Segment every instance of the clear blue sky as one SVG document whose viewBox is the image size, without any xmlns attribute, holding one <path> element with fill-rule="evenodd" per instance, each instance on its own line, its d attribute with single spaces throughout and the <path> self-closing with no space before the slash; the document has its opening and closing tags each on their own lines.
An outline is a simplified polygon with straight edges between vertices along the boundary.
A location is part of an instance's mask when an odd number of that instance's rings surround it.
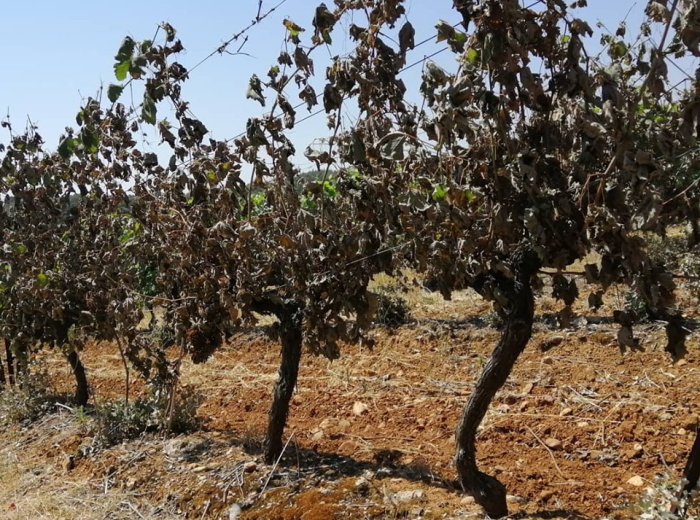
<svg viewBox="0 0 700 520">
<path fill-rule="evenodd" d="M 27 0 L 23 2 L 4 2 L 0 19 L 0 116 L 4 117 L 8 110 L 16 130 L 22 129 L 28 115 L 35 122 L 48 145 L 54 146 L 65 126 L 75 125 L 74 117 L 83 98 L 95 94 L 102 82 L 106 86 L 113 81 L 113 58 L 124 36 L 130 35 L 137 40 L 151 38 L 159 21 L 168 21 L 177 29 L 186 49 L 180 60 L 188 69 L 249 23 L 257 12 L 258 0 L 215 0 L 185 1 L 123 0 L 119 2 L 89 2 L 73 0 Z M 243 131 L 247 117 L 263 114 L 264 109 L 244 96 L 248 80 L 254 72 L 263 78 L 279 52 L 284 36 L 283 18 L 288 18 L 310 29 L 314 8 L 319 2 L 312 0 L 287 0 L 275 13 L 249 32 L 249 40 L 244 50 L 253 56 L 216 56 L 194 71 L 184 90 L 184 97 L 190 101 L 193 112 L 208 126 L 215 138 L 229 138 Z M 629 28 L 634 31 L 642 17 L 646 0 L 590 0 L 583 17 L 592 25 L 599 20 L 613 31 L 619 22 L 628 15 Z M 416 42 L 434 34 L 434 25 L 440 18 L 454 23 L 460 20 L 452 10 L 452 0 L 407 0 L 408 18 L 417 30 Z M 298 165 L 309 164 L 300 152 L 313 138 L 326 134 L 323 116 L 318 116 L 299 126 L 293 136 L 298 148 Z M 319 49 L 315 52 L 318 91 L 322 91 L 323 69 L 330 52 Z M 409 59 L 409 64 L 439 49 L 444 45 L 431 43 L 418 48 Z M 416 86 L 422 68 L 414 66 L 405 79 L 409 89 Z M 450 53 L 445 52 L 434 59 L 449 67 Z M 263 0 L 263 13 L 280 0 Z M 338 54 L 350 49 L 340 44 L 332 50 Z M 298 110 L 298 119 L 306 114 L 305 107 Z M 7 135 L 0 134 L 0 142 L 7 142 Z M 295 104 L 299 101 L 294 94 L 290 100 Z"/>
</svg>

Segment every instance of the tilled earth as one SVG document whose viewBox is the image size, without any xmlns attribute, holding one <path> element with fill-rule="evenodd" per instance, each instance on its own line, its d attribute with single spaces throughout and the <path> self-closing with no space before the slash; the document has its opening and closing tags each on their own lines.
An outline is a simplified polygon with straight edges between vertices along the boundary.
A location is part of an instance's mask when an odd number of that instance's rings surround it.
<svg viewBox="0 0 700 520">
<path fill-rule="evenodd" d="M 263 465 L 260 449 L 279 358 L 278 346 L 257 329 L 238 334 L 213 359 L 202 365 L 185 364 L 181 380 L 203 396 L 198 412 L 204 423 L 198 432 L 167 438 L 152 434 L 105 449 L 90 450 L 96 419 L 60 406 L 33 424 L 12 427 L 0 433 L 0 517 L 11 519 L 38 518 L 157 518 L 322 520 L 326 519 L 481 518 L 479 508 L 454 485 L 454 428 L 477 376 L 497 340 L 498 332 L 483 320 L 490 306 L 465 291 L 446 304 L 431 297 L 413 304 L 416 320 L 395 330 L 377 329 L 375 349 L 346 346 L 339 361 L 304 356 L 286 432 L 287 445 L 278 465 Z M 631 518 L 646 489 L 664 478 L 678 479 L 698 426 L 699 347 L 695 334 L 688 339 L 689 356 L 674 365 L 663 350 L 665 339 L 662 324 L 646 324 L 635 329 L 645 351 L 620 354 L 611 320 L 578 318 L 572 330 L 555 330 L 548 320 L 538 319 L 534 338 L 492 406 L 478 436 L 478 458 L 482 470 L 498 477 L 508 488 L 511 513 L 516 518 Z M 115 346 L 91 344 L 83 354 L 96 402 L 120 398 L 125 387 L 120 358 Z M 71 377 L 59 354 L 46 353 L 58 391 L 70 391 Z M 554 309 L 543 303 L 537 310 L 543 316 Z"/>
</svg>

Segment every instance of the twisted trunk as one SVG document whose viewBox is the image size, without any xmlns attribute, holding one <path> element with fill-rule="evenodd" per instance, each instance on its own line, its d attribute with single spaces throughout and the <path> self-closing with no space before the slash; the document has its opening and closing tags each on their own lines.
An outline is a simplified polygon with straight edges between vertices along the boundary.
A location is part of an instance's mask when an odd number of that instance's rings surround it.
<svg viewBox="0 0 700 520">
<path fill-rule="evenodd" d="M 282 453 L 283 445 L 282 439 L 289 411 L 289 406 L 297 381 L 302 348 L 302 320 L 301 305 L 296 302 L 273 303 L 267 300 L 256 305 L 256 311 L 277 315 L 280 323 L 281 358 L 277 381 L 274 388 L 273 401 L 269 414 L 268 426 L 265 444 L 265 459 L 267 463 L 274 463 Z"/>
<path fill-rule="evenodd" d="M 11 387 L 15 385 L 15 364 L 11 346 L 11 341 L 5 337 L 5 348 L 7 365 L 8 377 L 8 381 Z"/>
<path fill-rule="evenodd" d="M 531 284 L 531 277 L 539 268 L 539 261 L 535 253 L 529 250 L 520 250 L 513 255 L 513 264 L 514 280 L 508 280 L 501 277 L 494 280 L 500 290 L 508 296 L 510 308 L 506 310 L 504 329 L 497 345 L 479 377 L 475 388 L 463 410 L 456 432 L 456 465 L 460 482 L 465 492 L 471 494 L 491 518 L 500 518 L 508 515 L 505 486 L 495 478 L 480 471 L 477 466 L 475 444 L 477 431 L 496 393 L 505 383 L 517 359 L 525 348 L 531 337 L 534 317 L 534 299 Z"/>
<path fill-rule="evenodd" d="M 689 494 L 697 485 L 700 478 L 700 429 L 696 431 L 696 437 L 688 457 L 688 460 L 684 469 L 683 474 L 684 479 L 687 481 L 684 486 L 680 489 L 677 497 L 679 500 L 685 495 Z M 685 508 L 681 509 L 678 502 L 672 506 L 671 513 L 675 514 L 678 513 L 680 518 L 684 518 L 686 513 Z"/>
<path fill-rule="evenodd" d="M 6 377 L 5 374 L 4 367 L 1 357 L 0 360 L 0 391 L 2 391 L 5 387 L 7 383 Z"/>
<path fill-rule="evenodd" d="M 76 381 L 75 402 L 76 406 L 86 406 L 89 398 L 89 389 L 84 366 L 81 361 L 78 354 L 74 349 L 66 356 L 70 365 Z"/>
<path fill-rule="evenodd" d="M 89 389 L 85 369 L 76 350 L 70 345 L 70 351 L 66 355 L 68 361 L 75 378 L 76 382 L 75 402 L 76 406 L 86 406 L 89 398 Z M 65 345 L 69 345 L 68 334 L 69 326 L 59 326 L 56 332 L 56 337 L 59 347 L 63 348 Z"/>
</svg>

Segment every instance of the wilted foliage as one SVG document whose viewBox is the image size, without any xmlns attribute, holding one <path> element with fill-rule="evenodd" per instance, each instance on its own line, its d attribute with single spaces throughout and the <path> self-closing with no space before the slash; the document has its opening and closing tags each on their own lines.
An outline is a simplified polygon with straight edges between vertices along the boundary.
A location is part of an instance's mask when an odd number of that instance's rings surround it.
<svg viewBox="0 0 700 520">
<path fill-rule="evenodd" d="M 453 9 L 460 24 L 437 23 L 436 36 L 455 55 L 453 71 L 425 60 L 420 87 L 421 106 L 410 104 L 401 74 L 417 43 L 402 0 L 371 2 L 336 0 L 332 9 L 322 3 L 315 9 L 309 30 L 292 20 L 284 20 L 285 46 L 269 72 L 251 77 L 245 96 L 271 111 L 247 121 L 244 133 L 229 141 L 211 139 L 205 123 L 194 117 L 182 91 L 190 72 L 176 60 L 184 48 L 172 26 L 163 23 L 155 40 L 124 39 L 114 60 L 116 83 L 107 88 L 108 103 L 89 99 L 55 152 L 45 152 L 36 129 L 12 137 L 1 163 L 0 190 L 4 195 L 0 328 L 26 350 L 38 342 L 56 342 L 72 353 L 67 330 L 76 326 L 100 339 L 124 339 L 123 354 L 144 374 L 176 387 L 180 363 L 185 354 L 202 363 L 219 347 L 232 327 L 253 323 L 257 312 L 277 317 L 283 356 L 270 419 L 268 461 L 276 458 L 303 345 L 331 359 L 339 355 L 339 342 L 364 341 L 378 305 L 366 288 L 373 276 L 409 265 L 434 282 L 447 299 L 456 286 L 470 285 L 494 303 L 506 326 L 493 359 L 486 366 L 460 425 L 458 466 L 462 483 L 494 517 L 506 514 L 504 486 L 476 469 L 471 428 L 476 428 L 532 332 L 533 306 L 532 278 L 542 266 L 553 270 L 553 295 L 564 303 L 559 322 L 569 323 L 573 303 L 582 295 L 597 307 L 611 285 L 630 286 L 654 317 L 668 322 L 668 351 L 677 358 L 684 350 L 685 330 L 674 300 L 675 284 L 665 265 L 651 256 L 642 232 L 664 236 L 668 226 L 688 222 L 697 231 L 700 112 L 700 69 L 681 91 L 669 83 L 668 60 L 700 55 L 700 24 L 695 1 L 651 1 L 637 39 L 627 37 L 625 27 L 600 37 L 607 56 L 594 58 L 587 50 L 594 29 L 576 14 L 586 1 L 543 0 L 527 7 L 517 0 L 455 0 Z M 327 149 L 304 152 L 324 175 L 304 184 L 294 163 L 297 151 L 288 134 L 297 124 L 297 108 L 323 106 L 330 134 Z M 354 49 L 325 68 L 323 92 L 314 89 L 314 52 L 332 42 L 343 19 Z M 179 353 L 168 352 L 137 332 L 143 303 L 163 310 L 162 327 L 171 332 Z M 154 152 L 140 149 L 136 137 L 142 125 L 153 126 L 172 153 L 165 165 Z M 597 252 L 601 261 L 584 266 L 593 296 L 583 295 L 562 269 Z M 143 101 L 130 109 L 119 101 L 127 85 L 142 83 Z M 635 344 L 629 317 L 619 310 L 620 341 Z M 349 103 L 360 112 L 352 127 L 343 126 L 341 112 Z M 171 122 L 158 113 L 165 102 L 174 108 Z M 663 34 L 657 46 L 648 37 L 655 28 Z M 246 167 L 254 178 L 248 185 L 241 176 Z"/>
</svg>

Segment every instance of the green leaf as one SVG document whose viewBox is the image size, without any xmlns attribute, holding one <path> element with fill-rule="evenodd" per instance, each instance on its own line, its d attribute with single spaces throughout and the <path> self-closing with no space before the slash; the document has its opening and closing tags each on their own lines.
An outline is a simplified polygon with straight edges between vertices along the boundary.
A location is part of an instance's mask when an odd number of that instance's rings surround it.
<svg viewBox="0 0 700 520">
<path fill-rule="evenodd" d="M 477 64 L 478 56 L 478 52 L 475 48 L 470 48 L 467 52 L 467 58 L 468 62 L 472 65 L 476 65 Z"/>
<path fill-rule="evenodd" d="M 292 36 L 296 37 L 297 36 L 302 32 L 306 30 L 287 18 L 283 22 L 284 25 Z"/>
<path fill-rule="evenodd" d="M 153 99 L 148 95 L 144 95 L 143 107 L 142 112 L 142 117 L 144 121 L 150 124 L 155 125 L 157 120 L 156 118 L 157 112 L 157 108 L 155 103 Z"/>
<path fill-rule="evenodd" d="M 266 197 L 264 193 L 262 192 L 263 191 L 256 193 L 251 196 L 251 201 L 255 207 L 259 207 L 263 205 L 266 201 Z"/>
<path fill-rule="evenodd" d="M 434 189 L 432 196 L 433 200 L 438 201 L 444 200 L 446 198 L 448 190 L 441 184 L 437 184 Z"/>
<path fill-rule="evenodd" d="M 467 41 L 467 34 L 460 31 L 455 31 L 455 33 L 453 39 L 456 43 L 463 46 Z"/>
<path fill-rule="evenodd" d="M 332 199 L 336 197 L 337 195 L 337 190 L 333 183 L 329 181 L 324 181 L 323 184 L 323 189 L 324 193 L 327 197 Z"/>
<path fill-rule="evenodd" d="M 615 58 L 620 58 L 626 55 L 628 48 L 626 44 L 622 41 L 618 41 L 618 42 L 611 46 L 610 51 L 611 56 Z"/>
<path fill-rule="evenodd" d="M 318 207 L 316 203 L 306 195 L 302 195 L 300 199 L 300 203 L 302 208 L 309 211 L 314 211 L 318 209 Z"/>
<path fill-rule="evenodd" d="M 99 143 L 99 139 L 96 134 L 92 132 L 89 129 L 85 128 L 80 133 L 82 143 L 84 148 L 88 153 L 93 154 L 98 151 Z"/>
<path fill-rule="evenodd" d="M 325 43 L 329 45 L 332 44 L 332 38 L 330 34 L 330 31 L 326 29 L 322 32 L 322 36 Z"/>
<path fill-rule="evenodd" d="M 126 78 L 130 68 L 131 68 L 131 59 L 126 60 L 121 62 L 117 62 L 114 66 L 115 76 L 118 81 L 124 81 Z"/>
<path fill-rule="evenodd" d="M 114 66 L 115 76 L 118 81 L 124 81 L 131 66 L 132 58 L 136 46 L 136 42 L 132 38 L 127 36 L 123 41 L 117 54 L 115 57 L 116 62 Z"/>
<path fill-rule="evenodd" d="M 58 152 L 61 157 L 65 160 L 69 159 L 74 152 L 79 143 L 77 139 L 69 137 L 65 137 L 59 144 L 58 148 Z"/>
<path fill-rule="evenodd" d="M 26 245 L 22 244 L 16 244 L 14 248 L 14 252 L 17 254 L 24 254 L 28 249 Z"/>
<path fill-rule="evenodd" d="M 125 86 L 120 85 L 110 84 L 107 91 L 108 98 L 111 103 L 116 102 L 122 93 Z"/>
<path fill-rule="evenodd" d="M 42 287 L 44 287 L 49 284 L 49 279 L 47 275 L 42 272 L 37 275 L 37 280 L 38 284 Z"/>
<path fill-rule="evenodd" d="M 123 244 L 133 239 L 135 235 L 135 234 L 134 230 L 126 230 L 121 236 L 119 240 L 121 244 Z"/>
</svg>

